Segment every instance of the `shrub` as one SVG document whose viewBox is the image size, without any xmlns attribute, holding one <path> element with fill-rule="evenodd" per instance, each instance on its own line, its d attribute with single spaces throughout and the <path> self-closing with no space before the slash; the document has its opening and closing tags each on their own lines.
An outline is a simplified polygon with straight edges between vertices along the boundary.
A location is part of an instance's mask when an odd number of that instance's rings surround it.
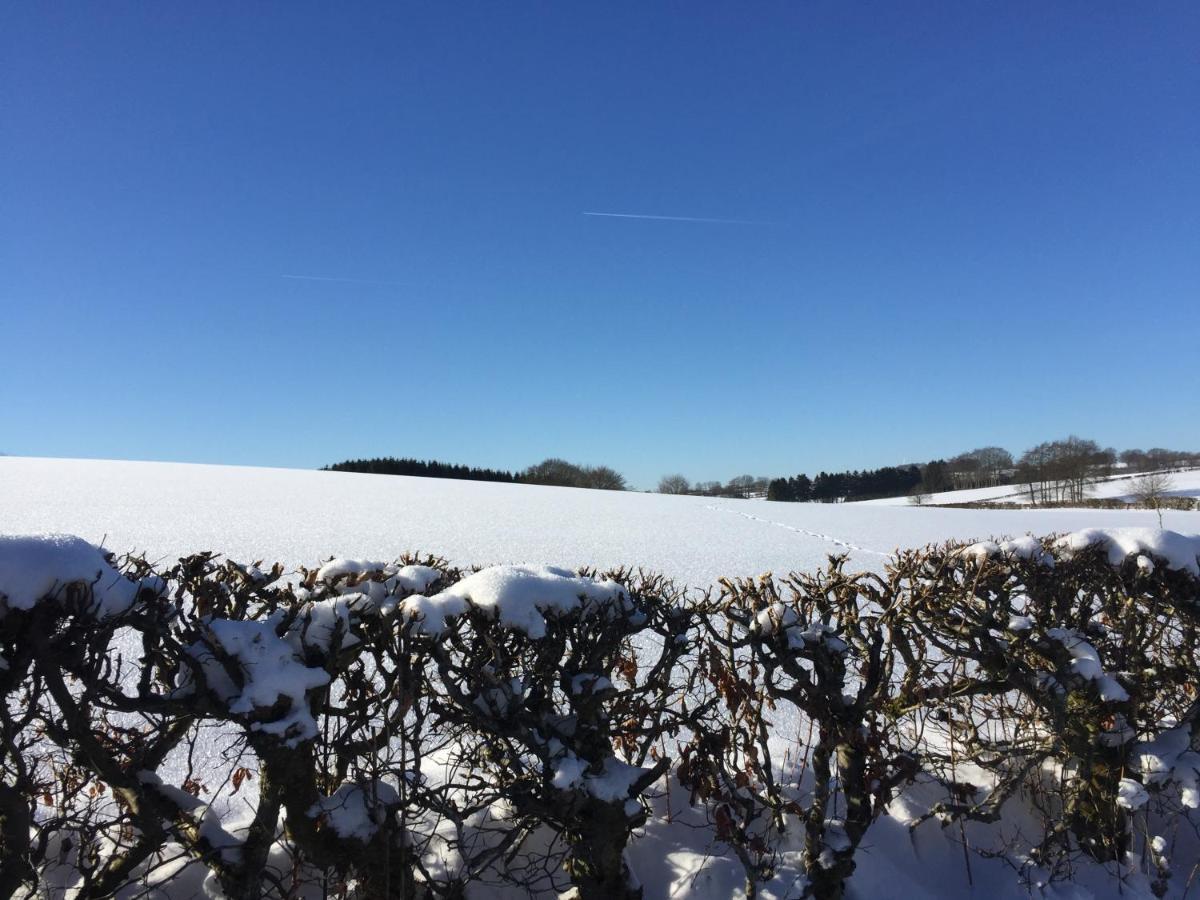
<svg viewBox="0 0 1200 900">
<path fill-rule="evenodd" d="M 1065 875 L 1075 854 L 1084 853 L 1099 861 L 1124 861 L 1136 838 L 1134 822 L 1148 797 L 1178 775 L 1188 782 L 1187 763 L 1176 765 L 1200 727 L 1195 688 L 1200 648 L 1200 585 L 1195 576 L 1195 550 L 1181 560 L 1167 545 L 1142 546 L 1092 531 L 1061 541 L 1028 539 L 902 554 L 895 565 L 909 584 L 914 625 L 940 659 L 924 693 L 924 725 L 932 739 L 925 742 L 922 765 L 950 788 L 950 796 L 931 810 L 930 816 L 995 821 L 1019 791 L 1028 795 L 1043 821 L 1028 861 Z M 963 784 L 958 773 L 971 765 L 991 775 L 990 785 Z M 1168 754 L 1158 745 L 1177 739 L 1180 746 Z M 1165 874 L 1159 870 L 1155 890 L 1165 890 Z M 1200 800 L 1185 793 L 1184 800 L 1194 807 Z"/>
<path fill-rule="evenodd" d="M 1066 879 L 1084 856 L 1126 873 L 1143 864 L 1160 894 L 1171 876 L 1164 835 L 1188 819 L 1172 813 L 1200 807 L 1200 700 L 1200 540 L 1166 532 L 1092 533 L 905 551 L 874 573 L 852 573 L 838 556 L 820 573 L 722 582 L 720 594 L 687 594 L 665 579 L 625 570 L 604 574 L 507 566 L 462 573 L 436 557 L 383 562 L 340 560 L 290 574 L 199 553 L 159 573 L 136 557 L 118 560 L 73 537 L 0 539 L 0 893 L 52 884 L 94 898 L 134 885 L 148 890 L 188 862 L 207 873 L 207 889 L 235 898 L 292 896 L 309 886 L 338 897 L 457 897 L 469 881 L 507 880 L 534 888 L 573 889 L 579 898 L 641 896 L 624 849 L 646 818 L 656 781 L 674 775 L 744 870 L 748 895 L 773 874 L 787 846 L 800 845 L 806 896 L 840 898 L 870 827 L 913 778 L 934 786 L 938 798 L 910 823 L 1001 822 L 1017 802 L 1034 809 L 1037 834 L 994 830 L 995 844 L 973 838 L 976 848 L 1039 877 Z M 779 757 L 782 739 L 800 747 L 792 766 Z"/>
<path fill-rule="evenodd" d="M 756 881 L 771 874 L 773 842 L 793 824 L 804 831 L 803 864 L 812 896 L 837 898 L 855 867 L 855 853 L 871 823 L 884 812 L 899 786 L 916 775 L 915 741 L 902 727 L 900 711 L 910 706 L 928 665 L 922 644 L 911 640 L 895 581 L 870 573 L 847 574 L 845 556 L 833 557 L 825 571 L 812 575 L 794 574 L 780 583 L 771 577 L 723 583 L 721 618 L 712 630 L 701 667 L 725 703 L 721 716 L 684 753 L 679 779 L 710 805 L 719 838 L 733 847 L 747 874 L 746 895 L 756 895 Z M 809 723 L 808 737 L 796 734 L 811 783 L 780 784 L 771 744 L 778 730 L 771 720 L 778 713 Z"/>
<path fill-rule="evenodd" d="M 562 570 L 507 566 L 481 570 L 439 596 L 411 602 L 405 612 L 417 617 L 422 649 L 437 672 L 429 683 L 432 720 L 439 731 L 452 739 L 454 780 L 474 810 L 500 802 L 512 811 L 507 831 L 498 845 L 506 850 L 540 828 L 550 830 L 549 843 L 565 842 L 564 867 L 581 898 L 641 897 L 641 891 L 626 868 L 622 854 L 632 831 L 646 821 L 643 793 L 668 770 L 668 758 L 659 748 L 702 713 L 703 706 L 687 709 L 688 680 L 680 662 L 693 646 L 693 615 L 669 581 L 619 571 L 599 579 Z M 537 880 L 529 874 L 546 863 L 541 858 L 521 872 L 527 883 Z"/>
<path fill-rule="evenodd" d="M 0 625 L 5 651 L 4 690 L 22 702 L 4 712 L 4 781 L 25 796 L 34 835 L 27 849 L 5 855 L 3 883 L 27 882 L 53 863 L 74 873 L 81 896 L 107 896 L 133 877 L 168 865 L 181 853 L 204 864 L 225 895 L 237 898 L 286 893 L 299 878 L 357 878 L 364 896 L 415 896 L 418 847 L 405 822 L 417 804 L 407 779 L 406 753 L 423 743 L 423 717 L 411 712 L 423 690 L 420 665 L 388 618 L 398 599 L 452 575 L 434 558 L 408 565 L 356 564 L 305 572 L 299 585 L 280 582 L 281 571 L 217 561 L 210 553 L 184 559 L 160 578 L 139 560 L 124 560 L 122 576 L 100 552 L 79 543 L 62 546 L 40 578 L 47 588 L 33 596 L 8 596 Z M 250 819 L 234 828 L 213 803 L 243 791 L 257 793 Z M 219 723 L 227 771 L 196 768 L 211 723 Z M 57 585 L 54 568 L 90 552 L 85 575 Z M 165 783 L 158 771 L 171 760 L 184 776 Z"/>
</svg>

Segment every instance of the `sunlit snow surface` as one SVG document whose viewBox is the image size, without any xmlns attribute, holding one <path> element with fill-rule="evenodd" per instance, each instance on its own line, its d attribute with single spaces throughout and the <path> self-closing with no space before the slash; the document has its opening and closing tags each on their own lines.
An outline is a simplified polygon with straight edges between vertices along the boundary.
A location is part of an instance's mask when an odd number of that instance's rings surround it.
<svg viewBox="0 0 1200 900">
<path fill-rule="evenodd" d="M 213 550 L 239 561 L 311 565 L 334 556 L 388 560 L 405 551 L 431 552 L 461 564 L 530 563 L 568 567 L 633 565 L 659 571 L 689 585 L 708 586 L 718 578 L 805 569 L 821 565 L 828 553 L 847 552 L 862 566 L 878 566 L 893 549 L 938 541 L 1070 531 L 1091 527 L 1157 527 L 1157 516 L 1151 511 L 1061 510 L 980 510 L 776 503 L 314 471 L 182 464 L 0 457 L 0 533 L 62 532 L 76 534 L 118 552 L 135 550 L 162 561 L 202 550 Z M 1200 513 L 1167 511 L 1163 516 L 1165 528 L 1190 533 L 1200 531 Z"/>
</svg>

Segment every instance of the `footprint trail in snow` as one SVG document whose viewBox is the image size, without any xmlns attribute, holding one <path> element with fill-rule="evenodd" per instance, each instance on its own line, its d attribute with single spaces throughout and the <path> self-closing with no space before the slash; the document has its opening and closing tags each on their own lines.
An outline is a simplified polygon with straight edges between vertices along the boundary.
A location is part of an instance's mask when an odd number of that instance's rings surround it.
<svg viewBox="0 0 1200 900">
<path fill-rule="evenodd" d="M 751 514 L 713 505 L 706 505 L 706 509 L 719 512 L 729 512 L 750 520 L 778 527 L 799 534 L 825 541 L 850 551 L 865 553 L 883 557 L 890 557 L 890 553 L 875 550 L 857 545 L 833 536 L 762 518 Z"/>
</svg>

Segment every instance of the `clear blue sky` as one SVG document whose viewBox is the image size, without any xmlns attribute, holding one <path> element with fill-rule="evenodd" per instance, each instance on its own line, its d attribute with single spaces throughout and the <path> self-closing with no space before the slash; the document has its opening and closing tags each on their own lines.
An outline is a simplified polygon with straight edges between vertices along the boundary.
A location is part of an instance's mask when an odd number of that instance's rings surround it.
<svg viewBox="0 0 1200 900">
<path fill-rule="evenodd" d="M 996 443 L 1015 451 L 1072 432 L 1118 446 L 1200 446 L 1200 4 L 1181 2 L 343 4 L 10 3 L 0 15 L 0 450 L 12 454 L 137 458 L 301 466 L 389 453 L 518 469 L 549 454 L 615 466 L 642 487 L 671 470 L 699 479 L 885 465 Z M 586 216 L 590 212 L 732 220 L 719 222 Z"/>
</svg>

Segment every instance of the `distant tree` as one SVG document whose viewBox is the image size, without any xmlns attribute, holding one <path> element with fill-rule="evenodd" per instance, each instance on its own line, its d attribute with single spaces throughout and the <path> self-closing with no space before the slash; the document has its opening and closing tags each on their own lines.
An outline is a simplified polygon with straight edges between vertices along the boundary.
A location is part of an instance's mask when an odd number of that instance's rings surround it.
<svg viewBox="0 0 1200 900">
<path fill-rule="evenodd" d="M 772 501 L 795 502 L 796 499 L 788 479 L 782 478 L 777 478 L 769 481 L 767 492 L 767 500 Z"/>
<path fill-rule="evenodd" d="M 1044 485 L 1048 482 L 1052 456 L 1050 443 L 1043 442 L 1025 451 L 1017 463 L 1016 476 L 1018 482 L 1026 486 L 1031 504 L 1035 505 L 1041 500 L 1045 501 Z"/>
<path fill-rule="evenodd" d="M 991 446 L 977 449 L 971 452 L 979 461 L 982 468 L 997 477 L 1005 470 L 1011 468 L 1014 463 L 1012 454 L 1004 448 Z"/>
<path fill-rule="evenodd" d="M 806 502 L 811 500 L 812 486 L 812 482 L 806 474 L 801 474 L 793 479 L 789 479 L 789 485 L 795 501 L 800 502 Z"/>
<path fill-rule="evenodd" d="M 1165 472 L 1149 472 L 1134 480 L 1132 484 L 1132 495 L 1139 504 L 1156 511 L 1158 520 L 1159 528 L 1162 529 L 1162 512 L 1163 500 L 1169 493 L 1172 488 L 1172 478 Z"/>
<path fill-rule="evenodd" d="M 811 491 L 811 499 L 820 502 L 831 502 L 836 499 L 836 490 L 835 477 L 821 470 L 813 481 Z"/>
<path fill-rule="evenodd" d="M 584 468 L 584 482 L 582 486 L 594 489 L 623 491 L 627 487 L 625 477 L 608 466 L 594 466 Z"/>
<path fill-rule="evenodd" d="M 1068 438 L 1052 443 L 1055 456 L 1055 469 L 1063 488 L 1064 499 L 1074 502 L 1082 500 L 1091 483 L 1103 476 L 1104 458 L 1100 447 L 1095 441 L 1080 438 L 1071 434 Z"/>
<path fill-rule="evenodd" d="M 684 494 L 688 493 L 691 487 L 690 483 L 687 478 L 679 474 L 666 475 L 661 478 L 658 485 L 658 492 L 665 494 Z"/>
<path fill-rule="evenodd" d="M 583 468 L 560 458 L 547 458 L 541 462 L 529 467 L 520 474 L 519 480 L 525 483 L 542 485 L 579 487 L 584 486 L 585 476 Z"/>
<path fill-rule="evenodd" d="M 747 496 L 754 488 L 757 479 L 751 475 L 742 475 L 731 479 L 728 483 L 726 487 L 728 493 L 734 496 Z"/>
<path fill-rule="evenodd" d="M 1110 447 L 1099 450 L 1093 455 L 1092 462 L 1093 474 L 1098 477 L 1110 477 L 1118 460 L 1118 453 L 1114 448 Z"/>
<path fill-rule="evenodd" d="M 947 462 L 947 470 L 954 489 L 968 489 L 989 486 L 1004 483 L 1013 466 L 1013 456 L 1006 450 L 1000 447 L 989 446 L 974 449 L 957 455 Z"/>
<path fill-rule="evenodd" d="M 968 489 L 978 487 L 985 477 L 981 472 L 978 459 L 969 453 L 964 453 L 950 459 L 946 464 L 947 475 L 955 489 Z"/>
<path fill-rule="evenodd" d="M 1146 452 L 1146 461 L 1147 469 L 1152 470 L 1172 469 L 1180 467 L 1186 464 L 1190 461 L 1194 463 L 1195 454 L 1169 450 L 1162 448 L 1152 448 Z"/>
<path fill-rule="evenodd" d="M 518 480 L 522 482 L 532 484 L 614 490 L 626 490 L 625 477 L 608 466 L 596 466 L 584 467 L 559 458 L 549 458 L 521 472 Z"/>
<path fill-rule="evenodd" d="M 1129 449 L 1119 453 L 1119 459 L 1129 469 L 1136 471 L 1145 471 L 1147 468 L 1147 456 L 1144 450 L 1138 449 Z"/>
<path fill-rule="evenodd" d="M 1017 464 L 1017 480 L 1028 488 L 1031 503 L 1066 502 L 1081 502 L 1092 483 L 1106 474 L 1110 466 L 1110 459 L 1096 442 L 1072 435 L 1064 439 L 1039 444 L 1024 453 Z"/>
<path fill-rule="evenodd" d="M 951 479 L 949 467 L 945 460 L 937 459 L 926 464 L 922 473 L 921 489 L 926 493 L 935 493 L 952 489 L 953 485 Z"/>
</svg>

